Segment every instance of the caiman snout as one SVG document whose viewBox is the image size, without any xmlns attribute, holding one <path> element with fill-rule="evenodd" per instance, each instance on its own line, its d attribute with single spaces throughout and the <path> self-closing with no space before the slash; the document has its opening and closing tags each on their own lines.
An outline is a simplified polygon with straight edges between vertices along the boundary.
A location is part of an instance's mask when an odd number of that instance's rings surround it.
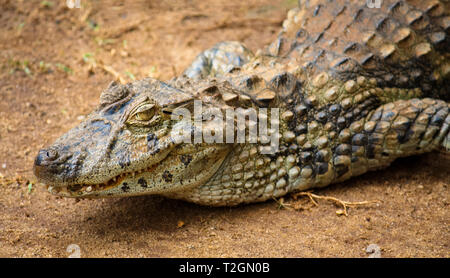
<svg viewBox="0 0 450 278">
<path fill-rule="evenodd" d="M 67 153 L 63 153 L 53 148 L 47 149 L 41 149 L 35 159 L 34 164 L 34 173 L 40 180 L 45 181 L 50 181 L 55 180 L 56 177 L 63 172 L 66 167 L 65 163 L 68 159 L 72 157 L 72 154 Z"/>
<path fill-rule="evenodd" d="M 50 149 L 41 149 L 38 154 L 35 161 L 35 165 L 38 166 L 42 165 L 46 165 L 57 159 L 59 154 L 56 150 Z"/>
</svg>

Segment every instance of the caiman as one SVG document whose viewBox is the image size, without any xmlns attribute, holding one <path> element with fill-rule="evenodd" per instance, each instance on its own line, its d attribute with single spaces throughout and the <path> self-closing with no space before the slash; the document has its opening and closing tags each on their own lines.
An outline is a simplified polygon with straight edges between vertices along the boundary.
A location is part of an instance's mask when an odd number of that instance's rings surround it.
<svg viewBox="0 0 450 278">
<path fill-rule="evenodd" d="M 112 83 L 101 94 L 98 107 L 80 124 L 59 138 L 52 146 L 40 150 L 35 160 L 34 171 L 40 182 L 45 183 L 51 193 L 66 197 L 89 198 L 156 194 L 211 206 L 228 206 L 268 200 L 292 192 L 327 186 L 373 170 L 385 168 L 397 158 L 438 150 L 446 152 L 450 149 L 449 115 L 450 63 L 450 1 L 430 0 L 393 0 L 373 1 L 312 0 L 299 2 L 298 7 L 290 10 L 275 41 L 254 54 L 239 42 L 222 42 L 200 54 L 182 75 L 165 82 L 149 78 L 126 84 Z M 279 109 L 278 127 L 279 146 L 273 153 L 264 153 L 262 141 L 229 144 L 216 142 L 186 143 L 174 139 L 170 129 L 187 122 L 172 115 L 176 108 L 184 108 L 193 112 L 194 101 L 201 101 L 203 105 L 224 111 L 228 108 Z M 205 126 L 214 126 L 213 116 L 200 119 Z"/>
</svg>

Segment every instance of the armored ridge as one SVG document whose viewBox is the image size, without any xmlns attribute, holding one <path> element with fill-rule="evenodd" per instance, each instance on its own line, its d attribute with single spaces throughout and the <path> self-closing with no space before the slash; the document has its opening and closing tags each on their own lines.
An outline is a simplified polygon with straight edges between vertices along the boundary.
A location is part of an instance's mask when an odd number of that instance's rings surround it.
<svg viewBox="0 0 450 278">
<path fill-rule="evenodd" d="M 125 85 L 113 83 L 102 94 L 99 108 L 90 115 L 87 120 L 57 140 L 53 146 L 40 151 L 35 162 L 35 173 L 42 182 L 49 184 L 49 191 L 62 196 L 86 198 L 151 194 L 160 194 L 206 205 L 219 206 L 262 201 L 296 191 L 329 185 L 369 171 L 386 167 L 397 158 L 431 151 L 440 148 L 450 149 L 449 82 L 450 63 L 448 50 L 450 20 L 448 2 L 430 1 L 384 1 L 380 9 L 368 8 L 364 1 L 302 1 L 300 7 L 290 11 L 277 40 L 264 50 L 254 54 L 238 42 L 223 42 L 200 54 L 183 75 L 165 83 L 150 78 Z M 276 152 L 266 155 L 261 150 L 267 146 L 261 143 L 228 144 L 214 143 L 189 144 L 177 142 L 170 131 L 184 123 L 171 115 L 179 107 L 192 112 L 194 100 L 222 111 L 232 108 L 280 108 L 279 124 L 280 144 Z M 204 120 L 204 128 L 214 128 L 214 120 Z"/>
</svg>

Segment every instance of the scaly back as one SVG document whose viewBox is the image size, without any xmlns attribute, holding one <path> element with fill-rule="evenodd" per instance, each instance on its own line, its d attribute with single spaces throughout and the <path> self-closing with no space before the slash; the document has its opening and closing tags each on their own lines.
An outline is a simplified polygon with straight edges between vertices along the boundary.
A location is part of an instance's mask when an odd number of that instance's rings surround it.
<svg viewBox="0 0 450 278">
<path fill-rule="evenodd" d="M 269 46 L 268 52 L 272 55 L 295 59 L 299 64 L 313 72 L 326 72 L 343 81 L 355 78 L 362 75 L 371 78 L 376 78 L 378 86 L 394 88 L 420 88 L 424 95 L 449 100 L 450 78 L 450 38 L 450 6 L 448 1 L 430 0 L 414 0 L 410 1 L 384 0 L 379 8 L 369 8 L 365 0 L 354 1 L 312 0 L 300 2 L 299 8 L 290 11 L 277 40 Z"/>
</svg>

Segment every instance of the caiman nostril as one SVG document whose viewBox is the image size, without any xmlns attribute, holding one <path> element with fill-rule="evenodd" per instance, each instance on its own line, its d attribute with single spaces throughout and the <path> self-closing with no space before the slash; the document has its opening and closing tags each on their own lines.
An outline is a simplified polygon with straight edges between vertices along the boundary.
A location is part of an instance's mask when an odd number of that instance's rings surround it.
<svg viewBox="0 0 450 278">
<path fill-rule="evenodd" d="M 46 165 L 56 160 L 59 156 L 58 152 L 52 149 L 47 149 L 49 150 L 43 149 L 41 150 L 40 150 L 35 160 L 35 165 Z"/>
<path fill-rule="evenodd" d="M 52 161 L 56 159 L 57 157 L 58 159 L 58 153 L 54 150 L 50 150 L 52 149 L 48 150 L 47 150 L 45 154 L 46 155 L 45 158 L 47 161 Z"/>
</svg>

